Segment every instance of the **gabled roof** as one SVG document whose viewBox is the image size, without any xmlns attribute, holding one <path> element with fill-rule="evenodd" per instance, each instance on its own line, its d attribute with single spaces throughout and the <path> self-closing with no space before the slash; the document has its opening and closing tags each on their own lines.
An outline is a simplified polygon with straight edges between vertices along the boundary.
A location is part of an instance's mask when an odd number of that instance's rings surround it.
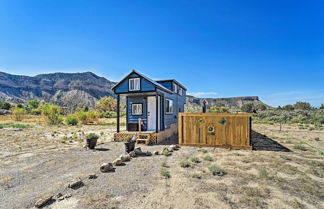
<svg viewBox="0 0 324 209">
<path fill-rule="evenodd" d="M 113 87 L 112 88 L 113 90 L 118 86 L 133 73 L 134 73 L 138 75 L 146 80 L 157 88 L 158 88 L 164 91 L 170 93 L 174 93 L 168 89 L 157 82 L 140 73 L 135 70 L 133 70 L 119 82 Z"/>
</svg>

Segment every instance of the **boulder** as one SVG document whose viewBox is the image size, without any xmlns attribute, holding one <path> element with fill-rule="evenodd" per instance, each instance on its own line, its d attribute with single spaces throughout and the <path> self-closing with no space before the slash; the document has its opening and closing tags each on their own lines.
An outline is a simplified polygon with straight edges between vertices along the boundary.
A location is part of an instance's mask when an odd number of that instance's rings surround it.
<svg viewBox="0 0 324 209">
<path fill-rule="evenodd" d="M 147 156 L 152 156 L 152 152 L 148 151 L 144 154 Z"/>
<path fill-rule="evenodd" d="M 178 149 L 176 145 L 170 145 L 169 147 L 169 151 L 174 151 Z"/>
<path fill-rule="evenodd" d="M 121 158 L 118 158 L 116 159 L 111 163 L 115 166 L 118 166 L 123 164 L 123 162 Z"/>
<path fill-rule="evenodd" d="M 137 155 L 141 155 L 142 153 L 142 151 L 140 147 L 135 147 L 134 151 L 136 154 Z"/>
<path fill-rule="evenodd" d="M 109 172 L 114 171 L 114 168 L 112 163 L 103 163 L 100 167 L 100 171 L 103 172 Z"/>
<path fill-rule="evenodd" d="M 129 154 L 132 158 L 136 157 L 136 153 L 134 151 L 130 151 L 132 152 L 129 152 Z"/>
<path fill-rule="evenodd" d="M 35 203 L 35 207 L 38 208 L 40 208 L 44 206 L 51 201 L 52 201 L 53 195 L 49 195 L 47 196 L 46 196 L 40 199 Z"/>
<path fill-rule="evenodd" d="M 84 185 L 84 183 L 79 179 L 77 180 L 75 180 L 70 183 L 69 182 L 68 188 L 72 188 L 75 189 L 80 187 Z"/>
<path fill-rule="evenodd" d="M 154 155 L 159 155 L 161 153 L 158 151 L 154 151 Z"/>
<path fill-rule="evenodd" d="M 97 177 L 97 175 L 95 174 L 90 174 L 88 178 L 91 179 L 96 179 Z"/>
<path fill-rule="evenodd" d="M 121 162 L 129 161 L 131 158 L 132 157 L 128 154 L 124 155 L 121 155 L 119 158 L 123 161 Z"/>
</svg>

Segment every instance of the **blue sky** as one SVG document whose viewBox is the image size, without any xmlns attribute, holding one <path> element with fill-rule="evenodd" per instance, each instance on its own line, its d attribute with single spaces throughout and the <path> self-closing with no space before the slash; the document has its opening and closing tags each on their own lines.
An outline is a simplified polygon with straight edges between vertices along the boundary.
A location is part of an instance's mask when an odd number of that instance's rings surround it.
<svg viewBox="0 0 324 209">
<path fill-rule="evenodd" d="M 8 73 L 33 75 L 52 72 L 76 72 L 91 71 L 116 82 L 131 70 L 135 69 L 155 79 L 175 78 L 186 86 L 191 94 L 203 97 L 226 97 L 256 95 L 269 104 L 275 106 L 302 101 L 308 101 L 317 106 L 324 101 L 324 1 L 291 1 L 229 0 L 199 1 L 177 0 L 149 1 L 67 0 L 0 0 L 0 70 Z"/>
</svg>

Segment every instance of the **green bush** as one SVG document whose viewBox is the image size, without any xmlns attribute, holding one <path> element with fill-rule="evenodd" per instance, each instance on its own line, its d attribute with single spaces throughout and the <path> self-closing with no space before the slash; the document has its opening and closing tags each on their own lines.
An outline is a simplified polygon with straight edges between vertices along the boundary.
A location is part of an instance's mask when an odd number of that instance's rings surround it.
<svg viewBox="0 0 324 209">
<path fill-rule="evenodd" d="M 77 117 L 82 124 L 89 124 L 94 122 L 98 120 L 99 116 L 99 113 L 95 111 L 89 111 L 87 112 L 81 111 L 77 113 Z"/>
<path fill-rule="evenodd" d="M 66 123 L 67 125 L 71 125 L 74 126 L 78 124 L 78 118 L 74 116 L 70 115 L 66 117 Z"/>
<path fill-rule="evenodd" d="M 17 106 L 12 108 L 11 109 L 11 114 L 12 118 L 16 121 L 22 121 L 24 118 L 26 114 L 26 113 L 25 109 L 21 108 Z"/>
<path fill-rule="evenodd" d="M 191 163 L 187 160 L 183 160 L 179 162 L 180 166 L 184 168 L 187 168 L 191 166 Z"/>
<path fill-rule="evenodd" d="M 160 168 L 160 174 L 166 178 L 170 178 L 171 176 L 168 170 L 164 167 Z"/>
<path fill-rule="evenodd" d="M 226 174 L 226 172 L 220 167 L 216 165 L 214 165 L 208 168 L 210 172 L 214 175 L 222 176 Z"/>
<path fill-rule="evenodd" d="M 259 170 L 259 176 L 262 178 L 269 178 L 269 172 L 266 170 L 268 169 L 262 168 L 260 169 Z"/>
<path fill-rule="evenodd" d="M 213 158 L 210 156 L 205 156 L 203 159 L 206 161 L 213 161 Z"/>
<path fill-rule="evenodd" d="M 6 124 L 0 124 L 0 129 L 5 128 L 19 128 L 23 129 L 25 128 L 29 128 L 33 127 L 31 125 L 23 124 L 8 123 L 4 123 Z"/>
<path fill-rule="evenodd" d="M 7 102 L 4 102 L 0 101 L 0 109 L 10 110 L 11 106 L 11 104 Z"/>
<path fill-rule="evenodd" d="M 200 163 L 200 161 L 198 157 L 192 157 L 191 160 L 193 163 Z"/>
<path fill-rule="evenodd" d="M 46 104 L 41 105 L 39 108 L 44 116 L 46 117 L 49 123 L 50 124 L 54 125 L 61 124 L 63 121 L 63 117 L 61 115 L 61 109 L 58 105 L 50 104 L 44 103 Z"/>
</svg>

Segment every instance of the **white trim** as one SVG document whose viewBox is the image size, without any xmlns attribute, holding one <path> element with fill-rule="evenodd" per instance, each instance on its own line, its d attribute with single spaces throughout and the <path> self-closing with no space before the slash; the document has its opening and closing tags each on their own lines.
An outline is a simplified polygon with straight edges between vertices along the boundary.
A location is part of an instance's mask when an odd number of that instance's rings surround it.
<svg viewBox="0 0 324 209">
<path fill-rule="evenodd" d="M 140 78 L 129 78 L 129 91 L 139 91 L 140 89 Z M 133 82 L 133 86 L 132 84 Z"/>
</svg>

